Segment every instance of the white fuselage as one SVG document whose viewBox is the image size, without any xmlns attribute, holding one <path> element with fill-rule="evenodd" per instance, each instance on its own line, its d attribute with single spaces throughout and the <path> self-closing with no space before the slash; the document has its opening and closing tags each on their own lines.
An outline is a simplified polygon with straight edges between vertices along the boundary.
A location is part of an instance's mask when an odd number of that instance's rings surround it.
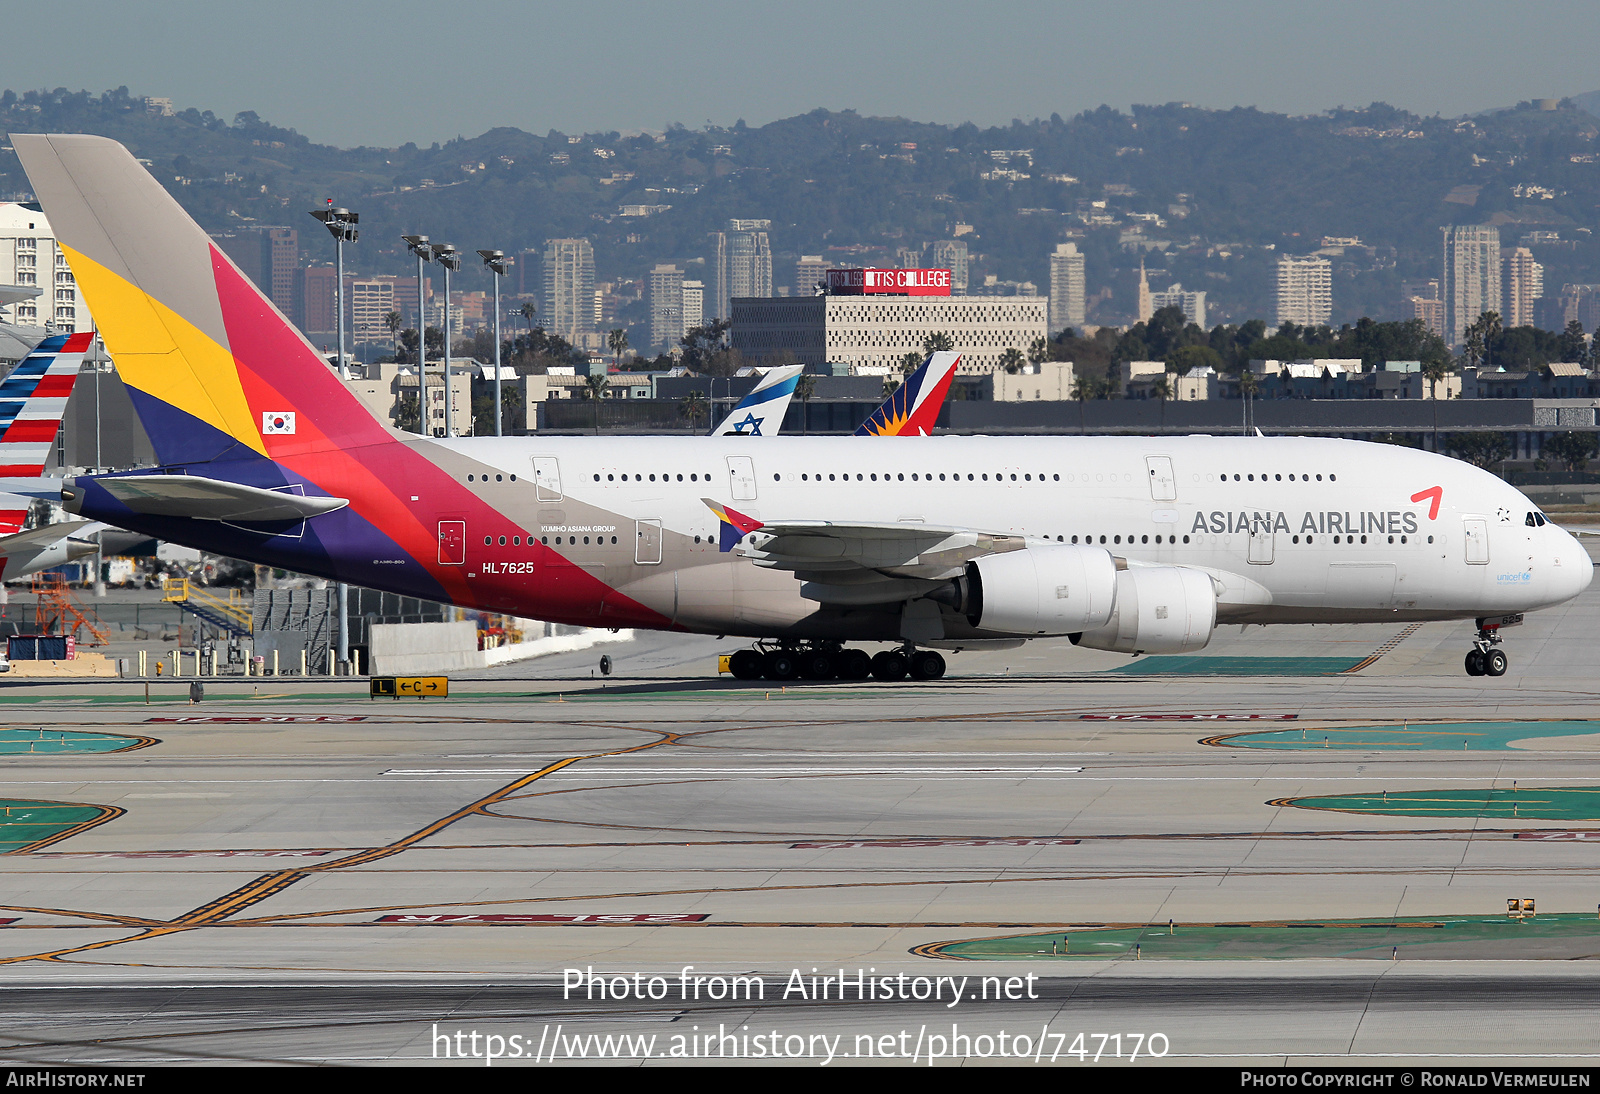
<svg viewBox="0 0 1600 1094">
<path fill-rule="evenodd" d="M 1022 536 L 1034 543 L 1090 543 L 1129 561 L 1208 570 L 1220 584 L 1218 618 L 1224 622 L 1300 622 L 1464 618 L 1534 610 L 1569 600 L 1593 577 L 1589 556 L 1571 535 L 1537 515 L 1537 506 L 1499 478 L 1458 460 L 1398 446 L 1330 439 L 1222 437 L 1095 437 L 725 438 L 638 437 L 477 439 L 425 442 L 441 463 L 475 476 L 469 486 L 574 563 L 604 574 L 604 583 L 666 614 L 684 629 L 747 634 L 780 633 L 816 610 L 789 574 L 763 571 L 718 550 L 719 520 L 701 500 L 709 498 L 760 521 L 900 522 Z M 482 557 L 492 567 L 532 553 L 490 543 Z"/>
</svg>

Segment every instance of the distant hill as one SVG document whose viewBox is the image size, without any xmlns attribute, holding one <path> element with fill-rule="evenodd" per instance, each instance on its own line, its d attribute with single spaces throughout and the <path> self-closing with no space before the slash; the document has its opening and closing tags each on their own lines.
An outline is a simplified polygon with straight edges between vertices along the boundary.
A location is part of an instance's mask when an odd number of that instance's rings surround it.
<svg viewBox="0 0 1600 1094">
<path fill-rule="evenodd" d="M 124 141 L 208 230 L 256 222 L 297 226 L 308 256 L 331 259 L 331 244 L 305 213 L 330 197 L 361 212 L 363 235 L 346 260 L 363 272 L 406 272 L 401 233 L 420 231 L 463 248 L 537 249 L 551 237 L 586 236 L 594 241 L 599 281 L 643 278 L 655 263 L 674 262 L 709 281 L 707 234 L 734 217 L 771 219 L 775 285 L 790 284 L 799 254 L 822 254 L 841 264 L 895 263 L 899 250 L 958 235 L 972 250 L 971 280 L 1030 281 L 1048 292 L 1050 250 L 1070 238 L 1086 253 L 1092 322 L 1122 322 L 1132 311 L 1140 257 L 1158 290 L 1173 282 L 1208 291 L 1213 322 L 1273 316 L 1274 259 L 1326 247 L 1335 265 L 1335 322 L 1398 317 L 1401 280 L 1439 276 L 1441 225 L 1494 222 L 1511 246 L 1530 230 L 1557 231 L 1560 240 L 1534 248 L 1552 288 L 1566 281 L 1600 282 L 1600 172 L 1593 105 L 1540 112 L 1530 104 L 1469 119 L 1424 118 L 1384 104 L 1297 118 L 1250 109 L 1204 110 L 1180 104 L 1099 110 L 985 129 L 819 110 L 756 128 L 672 128 L 660 135 L 530 133 L 507 127 L 440 145 L 342 149 L 318 144 L 245 111 L 229 121 L 196 109 L 159 117 L 124 88 L 101 95 L 63 92 L 0 93 L 0 129 L 95 132 Z M 0 193 L 23 194 L 28 184 L 8 147 L 0 151 Z M 464 270 L 459 283 L 473 289 L 482 275 Z M 641 306 L 621 321 L 645 322 Z"/>
<path fill-rule="evenodd" d="M 1600 90 L 1570 97 L 1571 101 L 1581 109 L 1600 119 Z"/>
</svg>

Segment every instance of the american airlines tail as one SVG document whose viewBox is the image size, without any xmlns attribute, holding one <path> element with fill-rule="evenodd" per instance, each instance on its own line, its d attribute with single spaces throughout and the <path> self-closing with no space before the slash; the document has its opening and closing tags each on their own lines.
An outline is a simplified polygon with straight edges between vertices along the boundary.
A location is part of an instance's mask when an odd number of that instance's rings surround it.
<svg viewBox="0 0 1600 1094">
<path fill-rule="evenodd" d="M 65 409 L 92 338 L 92 331 L 48 337 L 40 343 L 0 383 L 0 477 L 34 478 L 41 475 L 61 426 Z M 0 494 L 0 536 L 20 532 L 27 515 L 26 498 L 12 494 Z"/>
<path fill-rule="evenodd" d="M 959 352 L 937 351 L 930 354 L 927 358 L 856 431 L 856 436 L 925 436 L 931 434 L 961 359 Z"/>
</svg>

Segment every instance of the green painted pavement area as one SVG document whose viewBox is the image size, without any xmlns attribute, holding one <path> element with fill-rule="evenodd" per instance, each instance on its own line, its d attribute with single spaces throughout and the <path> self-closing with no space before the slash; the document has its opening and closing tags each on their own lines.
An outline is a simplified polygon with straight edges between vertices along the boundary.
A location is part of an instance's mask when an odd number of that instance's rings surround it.
<svg viewBox="0 0 1600 1094">
<path fill-rule="evenodd" d="M 1073 928 L 1063 931 L 974 939 L 923 946 L 914 951 L 930 956 L 979 960 L 1050 959 L 1072 961 L 1116 959 L 1165 960 L 1347 958 L 1388 959 L 1398 946 L 1400 958 L 1539 958 L 1570 959 L 1600 953 L 1600 920 L 1592 913 L 1558 913 L 1517 920 L 1502 916 L 1459 916 L 1290 921 L 1273 923 L 1197 924 L 1151 925 Z"/>
<path fill-rule="evenodd" d="M 1568 721 L 1476 722 L 1369 726 L 1253 732 L 1209 738 L 1204 742 L 1220 746 L 1286 750 L 1316 749 L 1349 750 L 1505 750 L 1516 747 L 1512 742 L 1600 734 L 1600 721 L 1572 720 Z"/>
<path fill-rule="evenodd" d="M 87 804 L 13 799 L 0 799 L 0 854 L 18 853 L 53 843 L 121 814 L 122 810 L 111 807 Z"/>
<path fill-rule="evenodd" d="M 1120 674 L 1151 675 L 1293 676 L 1329 675 L 1343 673 L 1362 663 L 1362 659 L 1333 657 L 1166 656 L 1148 656 L 1109 671 Z"/>
<path fill-rule="evenodd" d="M 1600 821 L 1600 786 L 1584 787 L 1409 790 L 1359 794 L 1275 799 L 1267 804 L 1301 808 L 1376 815 L 1494 819 L 1498 820 L 1529 819 L 1572 821 Z"/>
<path fill-rule="evenodd" d="M 27 729 L 11 727 L 0 727 L 0 755 L 83 753 L 100 753 L 117 752 L 144 747 L 155 742 L 150 737 L 130 736 L 75 730 L 49 729 Z"/>
</svg>

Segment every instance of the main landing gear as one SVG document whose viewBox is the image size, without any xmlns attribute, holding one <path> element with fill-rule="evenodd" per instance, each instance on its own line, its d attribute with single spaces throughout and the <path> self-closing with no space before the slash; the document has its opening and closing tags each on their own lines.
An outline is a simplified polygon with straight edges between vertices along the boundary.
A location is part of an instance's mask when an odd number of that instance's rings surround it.
<svg viewBox="0 0 1600 1094">
<path fill-rule="evenodd" d="M 1508 657 L 1500 647 L 1499 624 L 1486 624 L 1481 621 L 1473 643 L 1474 648 L 1465 655 L 1465 670 L 1469 676 L 1504 676 L 1508 667 Z"/>
<path fill-rule="evenodd" d="M 808 644 L 782 644 L 738 651 L 730 657 L 729 670 L 735 678 L 742 680 L 766 679 L 775 681 L 840 679 L 857 681 L 872 678 L 887 682 L 897 681 L 909 676 L 916 681 L 940 679 L 946 671 L 945 659 L 938 652 L 907 647 L 871 655 L 860 649 L 845 648 L 837 643 L 812 643 Z"/>
</svg>

